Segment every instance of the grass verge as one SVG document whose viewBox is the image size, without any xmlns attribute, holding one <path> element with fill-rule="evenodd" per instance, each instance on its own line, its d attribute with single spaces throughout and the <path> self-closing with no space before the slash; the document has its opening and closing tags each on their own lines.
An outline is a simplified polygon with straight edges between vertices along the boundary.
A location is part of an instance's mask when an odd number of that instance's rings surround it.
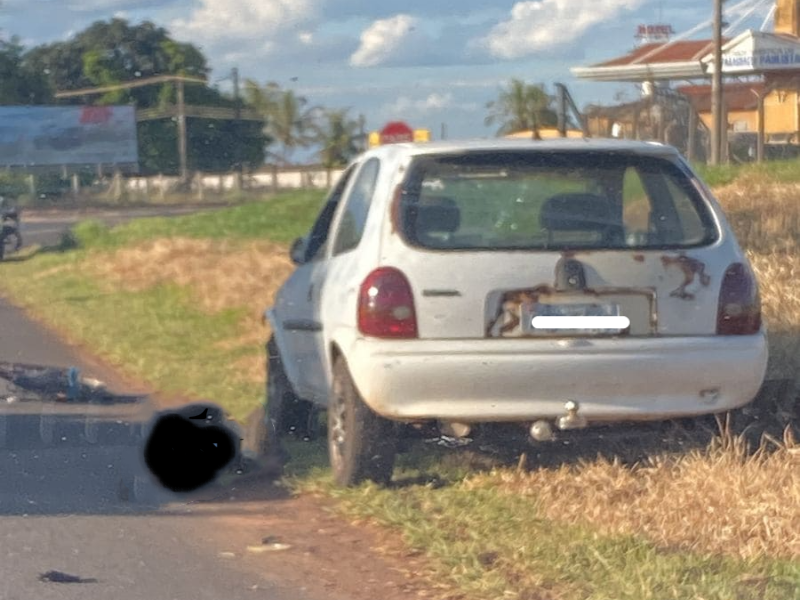
<svg viewBox="0 0 800 600">
<path fill-rule="evenodd" d="M 261 400 L 263 387 L 263 341 L 268 333 L 259 321 L 260 312 L 272 302 L 272 294 L 290 268 L 284 247 L 252 240 L 274 237 L 278 242 L 287 242 L 303 232 L 319 208 L 324 195 L 318 192 L 303 192 L 281 196 L 265 202 L 181 217 L 141 219 L 110 230 L 97 222 L 84 222 L 76 227 L 65 251 L 50 251 L 1 264 L 2 290 L 21 306 L 74 341 L 90 345 L 95 352 L 130 375 L 146 381 L 168 396 L 203 398 L 223 405 L 240 420 Z"/>
<path fill-rule="evenodd" d="M 591 457 L 519 470 L 466 453 L 446 454 L 419 448 L 402 459 L 399 486 L 386 490 L 367 485 L 353 490 L 335 490 L 324 466 L 324 451 L 319 445 L 295 444 L 292 485 L 297 491 L 335 497 L 339 510 L 349 518 L 373 520 L 402 534 L 409 547 L 430 558 L 430 576 L 447 595 L 469 598 L 571 599 L 584 598 L 800 598 L 800 550 L 797 545 L 800 519 L 800 467 L 790 439 L 779 452 L 752 458 L 735 444 L 629 463 Z M 3 290 L 35 314 L 164 393 L 219 402 L 241 420 L 260 399 L 263 382 L 263 342 L 269 333 L 257 325 L 257 312 L 270 303 L 275 290 L 290 267 L 285 256 L 287 242 L 305 231 L 321 203 L 321 193 L 290 194 L 262 203 L 172 219 L 147 219 L 109 230 L 96 223 L 84 223 L 74 231 L 74 250 L 38 254 L 29 260 L 0 264 Z M 800 248 L 800 205 L 793 187 L 755 179 L 728 186 L 719 192 L 761 278 L 772 348 L 771 377 L 793 377 L 798 372 L 800 307 L 796 257 Z M 793 398 L 770 412 L 789 422 L 798 418 Z"/>
<path fill-rule="evenodd" d="M 444 597 L 479 599 L 515 598 L 524 600 L 555 599 L 759 599 L 800 598 L 800 560 L 760 553 L 745 558 L 737 555 L 739 540 L 732 540 L 725 552 L 708 552 L 702 543 L 655 540 L 648 530 L 630 531 L 578 514 L 587 496 L 600 507 L 590 517 L 599 516 L 610 504 L 618 510 L 608 512 L 615 523 L 619 513 L 632 508 L 623 496 L 631 491 L 613 480 L 625 471 L 632 480 L 646 479 L 647 467 L 634 472 L 601 460 L 570 467 L 528 470 L 472 464 L 470 453 L 443 454 L 434 450 L 419 451 L 402 459 L 395 489 L 382 489 L 368 484 L 352 491 L 335 488 L 320 456 L 324 454 L 317 445 L 296 443 L 291 449 L 295 460 L 290 484 L 299 492 L 335 498 L 338 511 L 347 519 L 376 522 L 400 534 L 411 551 L 425 555 L 430 566 L 429 576 Z M 655 502 L 630 518 L 682 518 L 701 526 L 679 501 L 671 507 L 664 502 L 673 495 L 693 496 L 689 474 L 703 468 L 715 483 L 730 473 L 730 453 L 723 447 L 666 460 L 650 474 L 653 485 L 639 486 Z M 687 474 L 672 483 L 660 469 Z M 759 510 L 754 497 L 748 508 Z M 783 473 L 789 473 L 790 465 L 784 462 Z M 740 455 L 742 466 L 749 460 Z"/>
</svg>

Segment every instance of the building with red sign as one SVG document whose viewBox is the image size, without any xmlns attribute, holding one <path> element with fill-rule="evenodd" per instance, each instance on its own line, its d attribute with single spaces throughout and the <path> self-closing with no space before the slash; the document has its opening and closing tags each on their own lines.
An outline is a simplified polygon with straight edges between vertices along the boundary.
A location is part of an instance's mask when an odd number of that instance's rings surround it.
<svg viewBox="0 0 800 600">
<path fill-rule="evenodd" d="M 713 72 L 713 46 L 711 40 L 671 39 L 667 41 L 651 41 L 651 36 L 672 36 L 671 26 L 641 26 L 637 38 L 645 41 L 625 55 L 609 59 L 590 66 L 576 67 L 572 71 L 578 78 L 606 82 L 627 82 L 639 84 L 642 94 L 639 100 L 616 106 L 592 106 L 587 111 L 587 120 L 592 135 L 611 135 L 613 130 L 625 137 L 660 140 L 677 146 L 693 157 L 701 158 L 711 125 L 711 94 L 710 79 Z M 757 146 L 759 137 L 768 145 L 800 145 L 800 0 L 776 0 L 773 32 L 750 30 L 723 40 L 724 109 L 727 115 L 729 138 L 735 143 L 745 139 L 744 159 L 753 157 L 752 146 Z"/>
</svg>

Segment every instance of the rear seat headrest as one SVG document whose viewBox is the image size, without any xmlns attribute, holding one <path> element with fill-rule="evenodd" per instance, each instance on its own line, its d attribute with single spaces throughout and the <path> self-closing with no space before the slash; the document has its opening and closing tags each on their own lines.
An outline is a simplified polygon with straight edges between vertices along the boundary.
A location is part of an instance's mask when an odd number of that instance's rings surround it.
<svg viewBox="0 0 800 600">
<path fill-rule="evenodd" d="M 416 204 L 409 207 L 409 217 L 418 236 L 433 233 L 452 233 L 460 229 L 461 218 L 460 211 L 456 203 L 453 199 L 445 197 L 422 197 Z"/>
<path fill-rule="evenodd" d="M 545 202 L 540 213 L 540 224 L 544 229 L 552 231 L 597 231 L 621 227 L 621 223 L 614 210 L 614 206 L 607 197 L 589 193 L 565 193 L 552 197 Z"/>
</svg>

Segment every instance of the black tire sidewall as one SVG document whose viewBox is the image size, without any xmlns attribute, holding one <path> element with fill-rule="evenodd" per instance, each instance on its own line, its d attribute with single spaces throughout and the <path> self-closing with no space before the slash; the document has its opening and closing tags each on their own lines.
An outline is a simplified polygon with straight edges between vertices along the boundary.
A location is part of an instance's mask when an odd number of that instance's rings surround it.
<svg viewBox="0 0 800 600">
<path fill-rule="evenodd" d="M 265 404 L 263 413 L 262 434 L 260 438 L 260 453 L 266 456 L 286 458 L 282 443 L 284 424 L 284 403 L 286 396 L 286 390 L 284 384 L 285 375 L 274 338 L 270 338 L 266 346 L 266 359 L 267 375 L 265 389 Z"/>
<path fill-rule="evenodd" d="M 386 485 L 391 479 L 397 452 L 397 436 L 394 424 L 376 414 L 364 403 L 353 381 L 345 361 L 340 357 L 335 362 L 333 372 L 333 388 L 332 409 L 338 401 L 344 404 L 344 415 L 345 439 L 342 450 L 341 464 L 336 465 L 333 459 L 333 411 L 329 410 L 328 431 L 328 448 L 331 466 L 335 482 L 342 487 L 357 485 L 367 480 Z"/>
</svg>

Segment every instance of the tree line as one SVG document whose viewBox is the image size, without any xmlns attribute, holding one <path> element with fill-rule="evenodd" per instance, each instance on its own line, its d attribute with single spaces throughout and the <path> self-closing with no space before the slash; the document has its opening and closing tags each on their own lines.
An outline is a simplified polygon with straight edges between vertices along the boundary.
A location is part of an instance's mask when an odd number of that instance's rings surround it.
<svg viewBox="0 0 800 600">
<path fill-rule="evenodd" d="M 206 57 L 195 45 L 174 40 L 165 29 L 146 21 L 136 25 L 117 18 L 108 21 L 98 21 L 69 39 L 25 49 L 16 38 L 0 42 L 0 105 L 86 104 L 87 98 L 54 99 L 57 92 L 112 85 L 160 75 L 182 75 L 208 79 L 211 73 Z M 239 102 L 263 116 L 263 122 L 190 118 L 187 123 L 188 162 L 191 169 L 203 171 L 226 171 L 240 167 L 257 168 L 267 161 L 282 164 L 289 163 L 298 148 L 316 147 L 318 160 L 327 167 L 345 165 L 361 148 L 364 120 L 354 118 L 348 109 L 332 109 L 310 104 L 308 99 L 273 82 L 261 84 L 253 80 L 245 80 Z M 557 120 L 553 98 L 542 85 L 532 85 L 514 78 L 487 107 L 486 124 L 498 126 L 498 135 L 553 126 Z M 138 122 L 140 169 L 144 174 L 177 173 L 179 168 L 176 150 L 177 124 L 173 119 Z M 121 89 L 88 99 L 95 105 L 132 104 L 138 109 L 163 108 L 176 102 L 176 90 L 173 82 L 130 89 Z M 222 93 L 216 85 L 186 85 L 185 100 L 188 105 L 234 108 L 238 101 L 230 94 Z"/>
<path fill-rule="evenodd" d="M 208 79 L 211 72 L 206 57 L 195 45 L 172 40 L 167 30 L 149 22 L 133 25 L 122 19 L 96 22 L 70 39 L 27 49 L 15 38 L 0 42 L 0 105 L 67 105 L 86 104 L 87 98 L 55 99 L 56 92 L 112 85 L 160 75 L 181 75 Z M 317 146 L 319 161 L 332 167 L 346 163 L 357 151 L 361 123 L 351 117 L 349 109 L 330 109 L 310 105 L 307 99 L 272 82 L 262 85 L 252 80 L 246 80 L 240 106 L 258 110 L 264 122 L 191 118 L 187 120 L 187 150 L 190 169 L 204 171 L 227 171 L 238 167 L 257 168 L 267 160 L 286 164 L 297 148 Z M 177 124 L 172 119 L 137 123 L 141 172 L 176 174 L 179 168 L 176 150 Z M 88 99 L 93 105 L 133 104 L 137 109 L 162 108 L 176 103 L 176 90 L 173 82 L 164 84 L 117 90 Z M 234 108 L 238 102 L 232 95 L 221 92 L 216 85 L 186 85 L 185 100 L 188 105 Z"/>
</svg>

